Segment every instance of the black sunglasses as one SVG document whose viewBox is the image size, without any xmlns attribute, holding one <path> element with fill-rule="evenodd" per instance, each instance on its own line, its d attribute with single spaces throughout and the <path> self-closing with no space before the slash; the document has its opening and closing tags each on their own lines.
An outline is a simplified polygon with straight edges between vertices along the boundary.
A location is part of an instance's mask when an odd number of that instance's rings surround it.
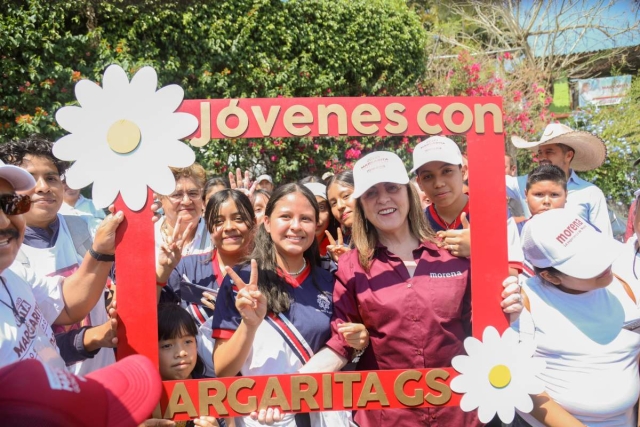
<svg viewBox="0 0 640 427">
<path fill-rule="evenodd" d="M 4 194 L 0 196 L 0 208 L 5 214 L 9 216 L 22 214 L 26 213 L 30 210 L 31 206 L 31 198 L 27 195 L 8 194 Z"/>
</svg>

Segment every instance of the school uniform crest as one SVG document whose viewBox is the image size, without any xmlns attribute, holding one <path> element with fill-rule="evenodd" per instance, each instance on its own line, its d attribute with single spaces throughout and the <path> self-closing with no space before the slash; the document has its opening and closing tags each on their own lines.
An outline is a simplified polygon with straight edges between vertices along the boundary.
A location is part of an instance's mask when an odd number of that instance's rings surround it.
<svg viewBox="0 0 640 427">
<path fill-rule="evenodd" d="M 324 312 L 322 313 L 330 314 L 332 313 L 331 306 L 331 302 L 328 296 L 324 294 L 319 294 L 317 298 L 317 303 L 319 311 Z"/>
</svg>

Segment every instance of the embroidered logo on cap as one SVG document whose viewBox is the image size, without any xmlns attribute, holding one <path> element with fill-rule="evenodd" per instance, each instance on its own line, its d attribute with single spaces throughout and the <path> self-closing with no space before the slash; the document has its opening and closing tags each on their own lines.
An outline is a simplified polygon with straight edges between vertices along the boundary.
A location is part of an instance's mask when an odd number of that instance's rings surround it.
<svg viewBox="0 0 640 427">
<path fill-rule="evenodd" d="M 575 219 L 572 223 L 569 224 L 561 233 L 556 236 L 556 240 L 564 246 L 566 247 L 580 232 L 586 228 L 586 224 L 579 219 Z"/>
</svg>

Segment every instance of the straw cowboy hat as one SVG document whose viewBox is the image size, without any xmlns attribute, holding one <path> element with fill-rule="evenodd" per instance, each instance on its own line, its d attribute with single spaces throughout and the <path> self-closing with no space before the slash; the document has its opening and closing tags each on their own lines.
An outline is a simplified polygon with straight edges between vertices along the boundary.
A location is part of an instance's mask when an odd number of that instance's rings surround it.
<svg viewBox="0 0 640 427">
<path fill-rule="evenodd" d="M 588 132 L 582 131 L 575 131 L 567 126 L 557 123 L 552 123 L 546 127 L 540 140 L 529 142 L 517 136 L 512 136 L 512 142 L 515 147 L 533 150 L 542 145 L 557 144 L 561 143 L 570 147 L 575 151 L 571 164 L 572 169 L 579 171 L 587 171 L 595 169 L 601 166 L 605 159 L 607 154 L 606 146 L 600 138 Z"/>
</svg>

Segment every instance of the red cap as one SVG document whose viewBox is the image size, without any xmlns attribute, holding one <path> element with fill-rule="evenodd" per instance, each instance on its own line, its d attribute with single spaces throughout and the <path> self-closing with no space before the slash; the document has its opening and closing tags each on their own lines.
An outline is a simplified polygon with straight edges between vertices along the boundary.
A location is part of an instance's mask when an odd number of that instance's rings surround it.
<svg viewBox="0 0 640 427">
<path fill-rule="evenodd" d="M 11 364 L 0 369 L 0 420 L 7 425 L 29 425 L 49 427 L 76 426 L 135 427 L 148 418 L 160 400 L 162 382 L 157 367 L 145 356 L 133 355 L 107 367 L 88 374 L 84 377 L 76 376 L 65 370 L 48 367 L 37 360 L 27 360 Z"/>
</svg>

